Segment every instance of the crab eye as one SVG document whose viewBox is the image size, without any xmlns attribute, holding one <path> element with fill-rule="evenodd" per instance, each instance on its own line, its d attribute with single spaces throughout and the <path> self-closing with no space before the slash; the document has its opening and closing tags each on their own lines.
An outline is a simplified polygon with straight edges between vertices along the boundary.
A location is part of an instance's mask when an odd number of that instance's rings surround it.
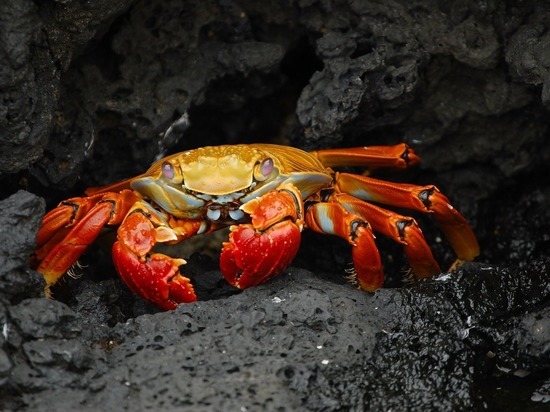
<svg viewBox="0 0 550 412">
<path fill-rule="evenodd" d="M 263 181 L 264 180 L 271 174 L 274 169 L 274 164 L 272 159 L 271 158 L 267 158 L 257 165 L 256 168 L 254 175 L 255 179 L 259 181 Z"/>
<path fill-rule="evenodd" d="M 266 177 L 273 171 L 274 167 L 273 160 L 270 158 L 268 158 L 261 162 L 260 169 L 261 174 L 265 176 Z"/>
<path fill-rule="evenodd" d="M 171 180 L 174 178 L 175 174 L 173 166 L 168 162 L 164 162 L 162 166 L 162 172 L 164 176 L 165 177 L 170 180 Z"/>
</svg>

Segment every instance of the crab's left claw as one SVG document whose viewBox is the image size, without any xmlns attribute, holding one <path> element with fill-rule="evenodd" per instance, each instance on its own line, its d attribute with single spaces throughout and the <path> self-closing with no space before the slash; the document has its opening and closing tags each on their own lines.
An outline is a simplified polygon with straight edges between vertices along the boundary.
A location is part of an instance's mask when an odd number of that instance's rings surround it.
<svg viewBox="0 0 550 412">
<path fill-rule="evenodd" d="M 220 267 L 223 275 L 230 284 L 242 289 L 257 285 L 265 282 L 285 269 L 293 260 L 299 248 L 302 226 L 303 206 L 299 192 L 292 184 L 282 185 L 278 191 L 268 193 L 243 205 L 242 210 L 251 216 L 251 224 L 243 224 L 231 227 L 229 242 L 224 242 L 220 259 Z"/>
</svg>

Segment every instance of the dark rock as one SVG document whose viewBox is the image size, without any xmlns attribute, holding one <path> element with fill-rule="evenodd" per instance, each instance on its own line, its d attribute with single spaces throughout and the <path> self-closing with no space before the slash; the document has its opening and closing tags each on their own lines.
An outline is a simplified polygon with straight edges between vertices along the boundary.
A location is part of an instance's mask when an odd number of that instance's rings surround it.
<svg viewBox="0 0 550 412">
<path fill-rule="evenodd" d="M 0 202 L 0 296 L 4 299 L 9 299 L 19 296 L 26 296 L 42 282 L 40 275 L 28 269 L 29 261 L 35 247 L 35 237 L 44 213 L 44 200 L 26 191 L 20 191 L 5 199 Z"/>
<path fill-rule="evenodd" d="M 73 338 L 79 335 L 81 331 L 80 325 L 76 322 L 76 315 L 71 309 L 61 302 L 42 298 L 23 301 L 9 308 L 10 317 L 24 336 L 39 339 L 52 337 L 59 338 Z"/>
<path fill-rule="evenodd" d="M 27 168 L 40 157 L 46 143 L 55 102 L 55 95 L 58 91 L 56 84 L 59 78 L 59 73 L 49 58 L 47 49 L 41 44 L 44 40 L 41 35 L 42 23 L 37 14 L 37 6 L 31 1 L 16 1 L 7 0 L 0 5 L 0 52 L 2 68 L 0 72 L 0 140 L 2 147 L 0 154 L 0 174 L 15 173 Z"/>
<path fill-rule="evenodd" d="M 550 359 L 547 348 L 541 347 L 547 325 L 545 318 L 546 309 L 534 309 L 534 313 L 525 315 L 526 308 L 539 306 L 548 300 L 550 291 L 546 287 L 543 292 L 532 290 L 537 296 L 534 301 L 526 302 L 521 299 L 529 290 L 507 290 L 507 283 L 514 281 L 525 282 L 536 276 L 548 286 L 550 275 L 549 260 L 537 263 L 523 273 L 510 274 L 505 270 L 478 264 L 468 264 L 457 273 L 443 276 L 408 289 L 396 290 L 380 290 L 368 304 L 369 320 L 377 326 L 377 339 L 372 355 L 366 356 L 360 365 L 354 363 L 348 368 L 338 365 L 324 369 L 319 367 L 302 374 L 308 384 L 290 386 L 303 393 L 310 410 L 370 409 L 379 411 L 388 408 L 399 410 L 476 410 L 484 408 L 484 399 L 479 396 L 479 383 L 487 378 L 487 373 L 505 371 L 523 376 L 547 371 Z M 506 291 L 509 313 L 502 309 L 495 313 L 495 308 L 503 305 L 499 291 Z M 496 285 L 492 288 L 480 287 L 480 283 L 489 281 Z M 470 308 L 464 303 L 478 302 L 482 307 Z M 537 327 L 531 328 L 533 318 L 537 319 Z M 472 289 L 480 296 L 473 296 Z M 518 322 L 523 326 L 518 331 Z"/>
<path fill-rule="evenodd" d="M 550 261 L 537 263 L 525 271 L 515 273 L 481 264 L 468 264 L 455 274 L 441 276 L 406 289 L 385 289 L 372 296 L 346 285 L 339 285 L 296 269 L 270 283 L 228 298 L 180 306 L 176 311 L 144 315 L 109 329 L 91 326 L 81 334 L 65 336 L 73 341 L 40 338 L 43 333 L 32 327 L 33 338 L 21 346 L 31 367 L 41 373 L 32 380 L 35 394 L 27 393 L 23 399 L 32 410 L 45 410 L 56 407 L 76 408 L 81 404 L 93 410 L 111 399 L 118 399 L 121 407 L 206 408 L 215 404 L 226 409 L 259 407 L 320 410 L 367 409 L 476 409 L 482 407 L 484 399 L 479 395 L 479 384 L 494 373 L 536 374 L 547 369 L 550 359 L 546 348 L 547 310 L 542 304 L 549 299 L 548 288 L 529 301 L 521 299 L 529 290 L 509 291 L 504 305 L 498 291 L 505 289 L 512 279 L 524 280 L 537 276 L 546 284 L 550 283 Z M 47 324 L 58 321 L 58 329 L 68 322 L 62 312 L 50 311 Z M 12 383 L 22 384 L 21 373 L 30 374 L 28 367 L 18 365 Z M 68 382 L 74 386 L 69 396 L 61 386 Z M 474 308 L 465 303 L 471 300 L 484 306 Z M 488 280 L 495 286 L 490 288 L 478 286 Z M 47 387 L 55 393 L 41 396 Z M 131 391 L 139 395 L 126 398 Z"/>
<path fill-rule="evenodd" d="M 0 174 L 12 174 L 27 168 L 42 155 L 54 124 L 64 127 L 70 121 L 55 117 L 56 107 L 61 88 L 60 83 L 61 73 L 65 71 L 74 57 L 73 53 L 76 48 L 80 48 L 97 33 L 103 23 L 130 5 L 132 1 L 111 2 L 99 0 L 82 4 L 76 1 L 56 2 L 49 5 L 37 5 L 30 1 L 9 1 L 2 2 L 0 10 L 1 21 L 0 28 L 2 63 L 0 74 L 0 123 L 2 130 L 0 137 L 3 149 L 0 153 Z M 61 161 L 71 161 L 70 155 Z"/>
<path fill-rule="evenodd" d="M 12 368 L 12 364 L 10 359 L 8 355 L 2 350 L 0 350 L 0 385 L 4 385 L 8 379 L 9 374 Z"/>
</svg>

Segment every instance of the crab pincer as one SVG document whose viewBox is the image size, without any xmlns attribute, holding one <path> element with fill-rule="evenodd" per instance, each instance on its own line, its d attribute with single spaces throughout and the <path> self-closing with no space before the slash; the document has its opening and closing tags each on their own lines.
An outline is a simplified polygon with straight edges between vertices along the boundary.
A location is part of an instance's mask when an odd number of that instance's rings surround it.
<svg viewBox="0 0 550 412">
<path fill-rule="evenodd" d="M 170 236 L 167 227 L 160 226 L 140 209 L 136 208 L 133 213 L 129 214 L 119 228 L 117 239 L 113 246 L 112 254 L 116 269 L 122 279 L 131 290 L 149 301 L 166 310 L 175 309 L 179 303 L 196 301 L 196 295 L 189 279 L 180 274 L 179 267 L 187 262 L 183 259 L 173 258 L 160 253 L 150 253 L 157 242 L 166 240 L 161 236 Z"/>
<path fill-rule="evenodd" d="M 243 289 L 263 283 L 275 276 L 288 267 L 298 252 L 301 237 L 303 208 L 298 191 L 292 184 L 286 184 L 277 190 L 253 200 L 243 206 L 242 210 L 250 215 L 251 223 L 232 226 L 228 242 L 224 242 L 220 259 L 220 266 L 222 273 L 228 282 L 234 286 Z"/>
</svg>

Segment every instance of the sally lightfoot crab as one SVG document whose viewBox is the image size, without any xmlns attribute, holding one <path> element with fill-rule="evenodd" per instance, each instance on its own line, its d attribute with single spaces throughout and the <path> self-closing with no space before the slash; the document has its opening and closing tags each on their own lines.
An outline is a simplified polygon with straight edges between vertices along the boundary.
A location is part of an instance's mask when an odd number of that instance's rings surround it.
<svg viewBox="0 0 550 412">
<path fill-rule="evenodd" d="M 299 248 L 302 230 L 306 228 L 345 239 L 351 246 L 354 268 L 359 286 L 366 291 L 374 291 L 383 286 L 384 278 L 381 260 L 373 232 L 386 236 L 401 244 L 415 277 L 419 278 L 433 276 L 441 271 L 415 219 L 392 212 L 385 206 L 405 208 L 431 214 L 461 260 L 470 261 L 478 255 L 479 247 L 475 236 L 464 218 L 435 186 L 420 186 L 392 183 L 361 175 L 334 172 L 331 168 L 341 166 L 364 166 L 370 171 L 380 168 L 405 168 L 419 162 L 419 158 L 407 145 L 362 147 L 346 149 L 331 149 L 307 152 L 291 147 L 267 144 L 206 147 L 174 154 L 156 162 L 146 173 L 116 184 L 86 190 L 86 197 L 73 198 L 62 202 L 45 216 L 37 237 L 37 249 L 32 261 L 46 280 L 46 295 L 51 295 L 50 288 L 66 273 L 104 228 L 119 228 L 112 252 L 116 270 L 131 290 L 163 309 L 174 309 L 179 303 L 196 301 L 193 285 L 179 270 L 186 261 L 155 252 L 153 248 L 158 243 L 175 244 L 195 235 L 208 233 L 230 225 L 229 241 L 224 242 L 220 259 L 220 268 L 227 281 L 238 288 L 245 288 L 263 283 L 286 268 L 293 260 Z"/>
</svg>

